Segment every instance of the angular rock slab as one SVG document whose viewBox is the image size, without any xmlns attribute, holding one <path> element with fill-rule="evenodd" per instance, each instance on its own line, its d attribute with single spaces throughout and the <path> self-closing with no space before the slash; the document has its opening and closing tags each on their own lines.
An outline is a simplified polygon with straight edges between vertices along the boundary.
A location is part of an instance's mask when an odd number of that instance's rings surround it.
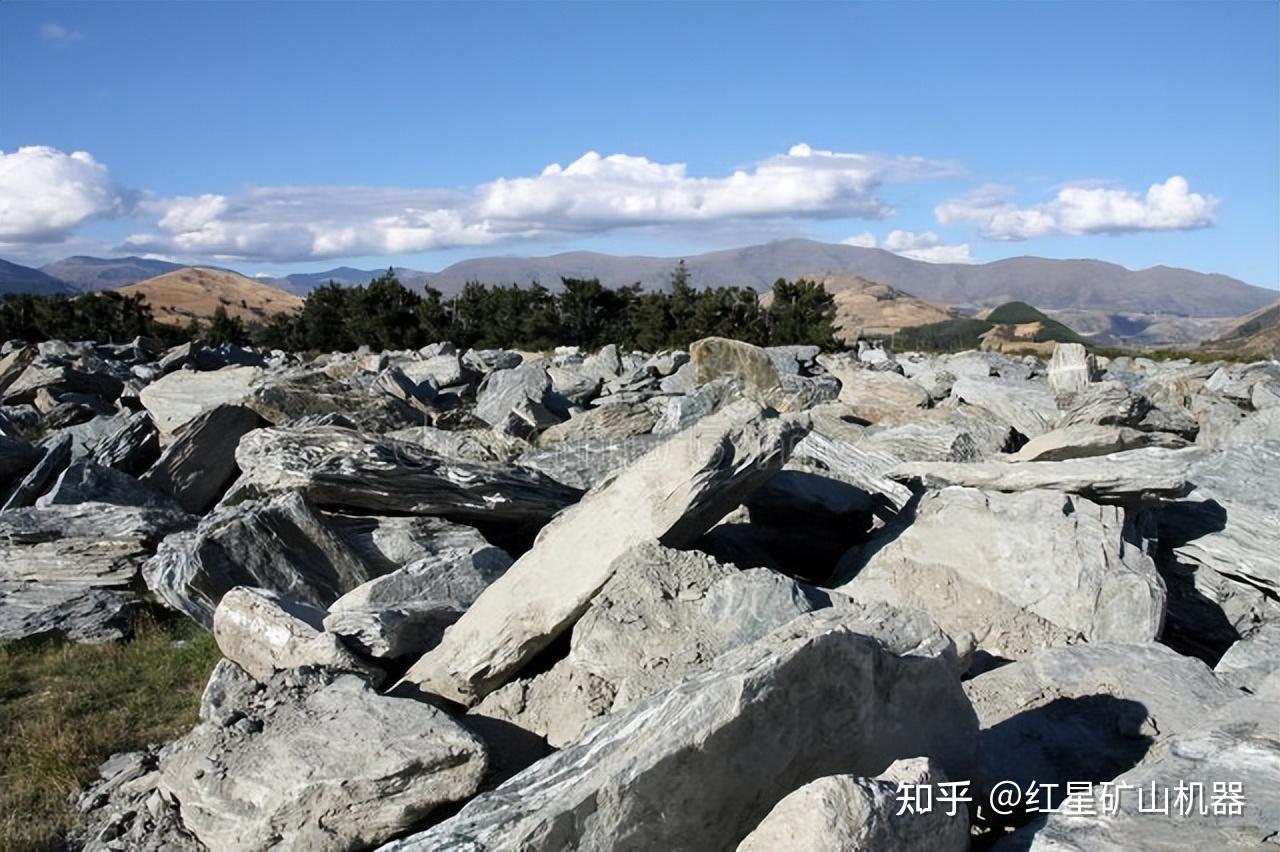
<svg viewBox="0 0 1280 852">
<path fill-rule="evenodd" d="M 501 578 L 483 592 L 466 614 L 446 632 L 443 642 L 411 668 L 404 679 L 431 693 L 470 705 L 502 684 L 581 615 L 586 605 L 612 575 L 615 561 L 636 543 L 656 539 L 669 546 L 689 545 L 781 467 L 803 428 L 792 421 L 767 416 L 760 406 L 744 400 L 706 419 L 660 445 L 553 520 L 540 533 L 534 545 Z"/>
<path fill-rule="evenodd" d="M 1058 492 L 1032 491 L 1009 494 L 953 487 L 924 494 L 909 525 L 892 527 L 867 545 L 846 569 L 853 578 L 837 589 L 857 599 L 925 609 L 947 632 L 958 636 L 970 630 L 981 648 L 1015 660 L 1039 649 L 1083 640 L 1094 642 L 1141 642 L 1156 639 L 1163 625 L 1166 591 L 1151 559 L 1137 546 L 1126 541 L 1124 511 Z"/>
<path fill-rule="evenodd" d="M 236 461 L 243 474 L 226 500 L 298 490 L 317 505 L 379 512 L 435 515 L 485 521 L 544 521 L 579 498 L 581 492 L 518 465 L 488 465 L 443 459 L 419 446 L 342 428 L 322 427 L 259 429 L 244 436 L 236 450 Z"/>
<path fill-rule="evenodd" d="M 1014 780 L 1025 790 L 1030 783 L 1059 784 L 1062 791 L 1068 781 L 1107 781 L 1142 761 L 1154 739 L 1195 727 L 1212 711 L 1240 697 L 1240 692 L 1219 679 L 1201 661 L 1180 655 L 1163 645 L 1149 644 L 1085 644 L 1047 649 L 1028 658 L 990 671 L 966 682 L 965 689 L 979 717 L 986 778 L 990 781 Z"/>
<path fill-rule="evenodd" d="M 442 805 L 467 799 L 477 790 L 488 763 L 482 744 L 440 710 L 421 702 L 378 695 L 359 676 L 341 675 L 329 682 L 311 683 L 304 670 L 278 674 L 228 728 L 205 722 L 171 746 L 161 763 L 160 791 L 177 799 L 184 825 L 209 849 L 280 849 L 349 850 L 373 846 L 413 826 Z"/>
<path fill-rule="evenodd" d="M 1235 447 L 1205 456 L 1191 467 L 1188 476 L 1197 485 L 1187 500 L 1162 508 L 1159 521 L 1161 539 L 1171 541 L 1178 562 L 1207 567 L 1231 579 L 1262 589 L 1273 597 L 1280 595 L 1280 560 L 1277 556 L 1277 532 L 1280 524 L 1280 439 Z"/>
<path fill-rule="evenodd" d="M 136 600 L 131 594 L 99 588 L 35 583 L 15 585 L 0 581 L 0 642 L 21 639 L 56 637 L 79 643 L 94 643 L 124 639 L 132 633 L 132 623 Z"/>
<path fill-rule="evenodd" d="M 398 852 L 447 848 L 552 850 L 565 849 L 726 849 L 737 843 L 786 795 L 804 784 L 837 771 L 872 777 L 903 756 L 931 757 L 951 777 L 967 779 L 974 768 L 976 720 L 960 687 L 947 643 L 932 643 L 923 636 L 910 652 L 895 652 L 845 626 L 837 612 L 804 615 L 760 641 L 722 656 L 714 668 L 603 720 L 576 743 L 540 761 L 492 791 L 479 796 L 451 819 L 387 847 Z"/>
<path fill-rule="evenodd" d="M 1221 658 L 1214 670 L 1223 681 L 1251 692 L 1257 692 L 1264 680 L 1280 669 L 1280 622 L 1270 622 L 1262 625 L 1233 644 Z"/>
<path fill-rule="evenodd" d="M 1191 489 L 1191 467 L 1205 456 L 1205 450 L 1193 447 L 1171 450 L 1152 447 L 1115 453 L 1102 457 L 1078 458 L 1061 461 L 994 461 L 967 463 L 907 463 L 888 472 L 890 478 L 934 489 L 957 486 L 1004 492 L 1018 492 L 1043 489 L 1076 494 L 1101 502 L 1130 502 L 1156 498 L 1174 498 L 1186 495 Z"/>
<path fill-rule="evenodd" d="M 788 848 L 811 852 L 883 852 L 887 850 L 927 850 L 939 852 L 963 852 L 969 848 L 969 823 L 967 807 L 961 805 L 953 810 L 941 802 L 946 791 L 937 785 L 948 780 L 945 774 L 924 757 L 895 761 L 886 771 L 871 779 L 842 774 L 824 777 L 803 786 L 780 801 L 753 832 L 738 845 L 737 852 L 777 852 Z M 931 787 L 933 808 L 900 812 L 899 790 L 904 787 Z"/>
<path fill-rule="evenodd" d="M 1110 813 L 1101 788 L 1095 785 L 1087 814 L 1057 813 L 1044 817 L 994 846 L 1002 852 L 1028 849 L 1043 852 L 1126 852 L 1137 849 L 1194 849 L 1235 850 L 1271 848 L 1280 834 L 1280 787 L 1275 782 L 1280 775 L 1280 717 L 1274 712 L 1280 699 L 1280 679 L 1272 678 L 1266 693 L 1232 702 L 1194 728 L 1161 741 L 1144 763 L 1114 779 L 1110 794 L 1112 802 L 1121 783 L 1130 788 L 1120 794 L 1118 813 Z M 1138 807 L 1137 789 L 1145 791 L 1147 806 L 1163 807 L 1163 791 L 1168 791 L 1170 812 L 1142 813 Z M 1185 790 L 1183 804 L 1179 805 L 1178 788 Z M 1239 785 L 1232 796 L 1226 785 Z"/>
<path fill-rule="evenodd" d="M 1008 458 L 1012 461 L 1061 461 L 1070 459 L 1103 456 L 1123 451 L 1148 447 L 1159 447 L 1169 449 L 1180 449 L 1188 446 L 1188 442 L 1179 436 L 1161 432 L 1145 432 L 1127 427 L 1091 424 L 1074 424 L 1049 431 L 1032 439 Z"/>
<path fill-rule="evenodd" d="M 143 482 L 170 496 L 186 511 L 199 514 L 209 510 L 220 498 L 237 474 L 235 451 L 242 437 L 266 423 L 253 409 L 236 405 L 219 405 L 202 413 L 176 429 L 160 457 L 141 478 Z"/>
<path fill-rule="evenodd" d="M 147 385 L 140 393 L 141 404 L 150 412 L 155 423 L 162 434 L 167 436 L 179 427 L 212 408 L 225 404 L 237 405 L 247 401 L 254 395 L 254 385 L 263 375 L 263 371 L 255 367 L 226 367 L 221 369 L 205 372 L 184 370 L 171 373 Z"/>
<path fill-rule="evenodd" d="M 694 342 L 688 350 L 698 386 L 723 378 L 728 378 L 740 382 L 743 396 L 766 406 L 781 407 L 785 395 L 779 374 L 770 355 L 766 350 L 745 342 L 718 337 L 707 337 Z"/>
<path fill-rule="evenodd" d="M 1034 437 L 1052 428 L 1060 414 L 1051 392 L 1046 386 L 1027 382 L 1013 382 L 1001 379 L 961 376 L 952 384 L 951 399 L 983 407 L 1027 437 Z"/>
<path fill-rule="evenodd" d="M 143 575 L 148 587 L 165 603 L 206 626 L 212 625 L 214 611 L 223 595 L 236 586 L 249 586 L 281 592 L 303 603 L 322 609 L 342 595 L 388 569 L 385 563 L 366 563 L 326 522 L 300 494 L 288 493 L 266 500 L 222 507 L 203 518 L 197 528 L 166 538 L 144 568 Z"/>
<path fill-rule="evenodd" d="M 874 423 L 893 416 L 900 416 L 907 412 L 928 407 L 930 403 L 928 392 L 921 386 L 905 376 L 895 373 L 853 368 L 846 368 L 833 373 L 841 383 L 839 400 L 850 407 L 859 418 Z"/>
</svg>

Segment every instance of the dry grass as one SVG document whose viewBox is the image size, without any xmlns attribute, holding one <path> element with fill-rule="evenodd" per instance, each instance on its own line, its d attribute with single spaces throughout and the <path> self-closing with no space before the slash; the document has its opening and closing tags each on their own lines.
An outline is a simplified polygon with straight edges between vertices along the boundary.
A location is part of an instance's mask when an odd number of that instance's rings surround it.
<svg viewBox="0 0 1280 852">
<path fill-rule="evenodd" d="M 75 825 L 77 815 L 68 798 L 96 776 L 96 767 L 111 754 L 166 740 L 186 731 L 196 720 L 201 691 L 219 655 L 210 635 L 190 622 L 143 615 L 133 641 L 98 645 L 81 645 L 59 642 L 24 642 L 0 644 L 0 850 L 35 850 L 59 848 L 66 831 Z"/>
<path fill-rule="evenodd" d="M 209 319 L 220 306 L 231 316 L 251 323 L 268 321 L 273 314 L 297 312 L 304 305 L 301 298 L 276 288 L 233 273 L 203 268 L 184 268 L 122 288 L 118 291 L 126 295 L 141 296 L 150 307 L 156 320 L 171 324 L 184 325 L 192 318 Z"/>
</svg>

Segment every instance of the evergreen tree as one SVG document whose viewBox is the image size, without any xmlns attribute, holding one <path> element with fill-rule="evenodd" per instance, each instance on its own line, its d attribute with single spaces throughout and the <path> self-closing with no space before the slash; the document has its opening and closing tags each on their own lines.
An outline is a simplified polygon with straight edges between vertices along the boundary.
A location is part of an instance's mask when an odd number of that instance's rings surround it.
<svg viewBox="0 0 1280 852">
<path fill-rule="evenodd" d="M 837 313 L 834 299 L 819 282 L 801 279 L 794 282 L 778 279 L 773 288 L 772 302 L 768 314 L 769 341 L 771 345 L 816 345 L 829 349 L 837 346 L 834 336 L 834 321 Z"/>
</svg>

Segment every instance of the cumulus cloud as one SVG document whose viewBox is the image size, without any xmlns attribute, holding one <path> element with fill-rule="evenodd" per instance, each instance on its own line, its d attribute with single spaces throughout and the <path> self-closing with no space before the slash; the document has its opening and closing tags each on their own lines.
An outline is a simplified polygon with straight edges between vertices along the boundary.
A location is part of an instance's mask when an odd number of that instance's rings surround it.
<svg viewBox="0 0 1280 852">
<path fill-rule="evenodd" d="M 933 231 L 917 232 L 896 229 L 889 232 L 879 247 L 904 257 L 931 263 L 949 263 L 970 264 L 978 262 L 972 256 L 969 244 L 951 245 L 944 244 L 938 235 Z M 877 247 L 877 241 L 874 235 L 868 232 L 843 239 L 842 244 L 872 248 Z"/>
<path fill-rule="evenodd" d="M 915 157 L 895 157 L 821 150 L 803 144 L 726 176 L 694 176 L 683 163 L 661 163 L 637 156 L 589 152 L 567 165 L 551 164 L 535 176 L 502 178 L 464 190 L 351 187 L 256 187 L 238 196 L 210 195 L 176 198 L 156 203 L 157 231 L 132 235 L 125 244 L 130 250 L 198 254 L 230 259 L 286 261 L 418 252 L 556 235 L 602 232 L 620 228 L 703 225 L 839 217 L 877 219 L 892 215 L 894 209 L 877 195 L 884 183 L 954 175 L 957 165 Z"/>
<path fill-rule="evenodd" d="M 0 243 L 19 244 L 59 242 L 67 238 L 76 227 L 94 217 L 121 215 L 131 208 L 131 194 L 116 185 L 105 166 L 99 163 L 88 153 L 79 151 L 68 154 L 50 147 L 30 146 L 8 153 L 0 151 Z"/>
<path fill-rule="evenodd" d="M 863 233 L 851 236 L 841 240 L 841 244 L 859 247 L 874 248 L 877 246 L 877 239 L 871 232 L 864 232 Z"/>
<path fill-rule="evenodd" d="M 1215 197 L 1192 193 L 1185 177 L 1174 175 L 1164 182 L 1152 185 L 1144 195 L 1133 191 L 1089 184 L 1063 186 L 1051 201 L 1029 207 L 1018 207 L 1009 188 L 996 185 L 987 185 L 965 197 L 942 202 L 935 209 L 935 216 L 942 225 L 970 222 L 978 223 L 982 235 L 992 239 L 1014 241 L 1055 234 L 1076 235 L 1104 233 L 1114 234 L 1144 231 L 1186 230 L 1213 226 L 1219 201 Z"/>
<path fill-rule="evenodd" d="M 46 22 L 41 27 L 40 32 L 42 40 L 55 47 L 64 47 L 82 39 L 82 35 L 78 31 L 72 30 L 57 22 Z"/>
</svg>

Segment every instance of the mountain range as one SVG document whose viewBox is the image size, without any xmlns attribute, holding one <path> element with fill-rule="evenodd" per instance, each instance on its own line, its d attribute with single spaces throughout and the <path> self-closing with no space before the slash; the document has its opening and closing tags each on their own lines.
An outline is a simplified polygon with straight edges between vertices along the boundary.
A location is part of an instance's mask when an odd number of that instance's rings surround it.
<svg viewBox="0 0 1280 852">
<path fill-rule="evenodd" d="M 1026 302 L 1049 312 L 1091 312 L 1099 331 L 1151 326 L 1154 317 L 1213 318 L 1238 317 L 1266 307 L 1276 299 L 1277 291 L 1250 285 L 1228 276 L 1162 266 L 1137 271 L 1099 260 L 1067 260 L 1021 257 L 980 264 L 936 264 L 913 260 L 879 249 L 789 239 L 684 258 L 695 286 L 737 285 L 767 291 L 777 278 L 852 276 L 881 284 L 931 303 L 974 311 L 1012 301 Z M 451 296 L 469 281 L 525 285 L 538 281 L 555 290 L 561 277 L 596 278 L 610 288 L 639 282 L 645 288 L 664 288 L 679 258 L 612 255 L 580 251 L 541 257 L 490 257 L 462 261 L 435 273 L 399 267 L 394 270 L 406 286 L 420 290 L 428 284 Z M 135 257 L 105 259 L 82 257 L 67 258 L 37 270 L 0 260 L 0 293 L 22 292 L 74 294 L 93 290 L 116 289 L 182 268 L 178 263 Z M 345 285 L 363 284 L 384 271 L 343 267 L 316 273 L 300 273 L 277 279 L 252 279 L 296 295 L 304 295 L 330 279 Z"/>
</svg>

